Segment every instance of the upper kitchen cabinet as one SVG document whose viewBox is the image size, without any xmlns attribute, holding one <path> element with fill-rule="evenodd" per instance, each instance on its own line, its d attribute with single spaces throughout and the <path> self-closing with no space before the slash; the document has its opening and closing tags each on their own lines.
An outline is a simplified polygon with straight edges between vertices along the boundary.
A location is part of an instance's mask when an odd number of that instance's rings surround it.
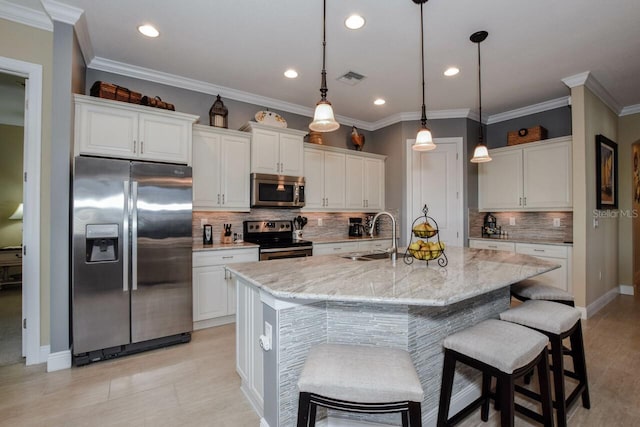
<svg viewBox="0 0 640 427">
<path fill-rule="evenodd" d="M 193 207 L 197 210 L 207 210 L 250 211 L 250 137 L 248 133 L 200 125 L 193 125 Z"/>
<path fill-rule="evenodd" d="M 75 155 L 85 154 L 117 158 L 134 159 L 187 164 L 191 164 L 192 124 L 197 120 L 198 116 L 92 97 L 75 94 Z"/>
<path fill-rule="evenodd" d="M 484 211 L 532 211 L 553 210 L 568 211 L 572 210 L 572 138 L 567 136 L 505 148 L 492 149 L 490 153 L 493 161 L 479 164 L 478 178 L 479 192 L 479 210 Z"/>
<path fill-rule="evenodd" d="M 333 210 L 332 211 L 345 209 L 345 155 L 340 153 L 311 148 L 304 148 L 305 187 L 305 209 Z"/>
<path fill-rule="evenodd" d="M 249 122 L 240 128 L 241 131 L 251 132 L 252 136 L 251 147 L 251 173 L 261 173 L 294 176 L 304 176 L 303 163 L 303 139 L 307 132 L 290 129 L 281 129 L 268 126 L 253 122 Z"/>
<path fill-rule="evenodd" d="M 351 155 L 346 155 L 346 208 L 351 209 L 375 211 L 384 209 L 384 160 L 377 158 L 373 158 Z"/>
</svg>

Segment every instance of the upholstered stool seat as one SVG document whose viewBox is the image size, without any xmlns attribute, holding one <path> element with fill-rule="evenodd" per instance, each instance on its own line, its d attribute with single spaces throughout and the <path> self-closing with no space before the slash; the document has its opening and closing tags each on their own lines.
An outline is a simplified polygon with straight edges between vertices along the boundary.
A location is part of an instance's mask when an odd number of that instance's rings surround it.
<svg viewBox="0 0 640 427">
<path fill-rule="evenodd" d="M 488 418 L 491 378 L 495 376 L 499 385 L 496 401 L 500 401 L 501 415 L 501 426 L 513 426 L 515 409 L 522 410 L 514 401 L 514 380 L 524 375 L 536 366 L 538 367 L 541 395 L 547 397 L 542 399 L 542 416 L 527 410 L 526 414 L 548 426 L 552 421 L 552 414 L 547 346 L 549 341 L 545 335 L 515 324 L 494 319 L 490 319 L 447 337 L 444 342 L 445 353 L 438 419 L 438 426 L 446 426 L 455 424 L 476 408 L 482 405 L 482 418 L 485 422 Z M 448 417 L 456 362 L 460 362 L 482 371 L 482 396 L 455 415 Z"/>
<path fill-rule="evenodd" d="M 382 347 L 339 344 L 320 344 L 311 349 L 304 365 L 298 384 L 300 395 L 298 419 L 298 426 L 313 426 L 315 422 L 316 405 L 341 410 L 375 413 L 402 412 L 403 426 L 421 426 L 421 403 L 424 395 L 421 384 L 409 354 L 404 350 Z"/>
<path fill-rule="evenodd" d="M 531 300 L 544 300 L 557 302 L 572 306 L 574 306 L 574 297 L 569 293 L 553 286 L 544 283 L 535 279 L 527 279 L 511 285 L 511 295 L 522 301 Z"/>
<path fill-rule="evenodd" d="M 583 406 L 589 409 L 590 403 L 581 322 L 581 314 L 576 308 L 555 302 L 538 300 L 529 300 L 500 314 L 500 318 L 505 321 L 529 327 L 546 335 L 551 343 L 552 367 L 554 381 L 555 395 L 554 405 L 557 411 L 557 422 L 559 426 L 566 426 L 566 417 L 567 407 L 581 395 Z M 565 371 L 564 366 L 562 340 L 570 337 L 571 351 L 568 355 L 572 356 L 574 372 Z M 565 398 L 565 376 L 578 380 L 578 385 L 569 396 Z M 518 389 L 531 397 L 538 397 L 526 389 Z"/>
</svg>

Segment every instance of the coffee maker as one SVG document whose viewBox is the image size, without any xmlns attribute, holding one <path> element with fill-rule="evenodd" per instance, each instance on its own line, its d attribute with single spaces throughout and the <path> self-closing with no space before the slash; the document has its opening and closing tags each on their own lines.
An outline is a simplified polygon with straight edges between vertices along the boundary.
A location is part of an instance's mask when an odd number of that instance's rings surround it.
<svg viewBox="0 0 640 427">
<path fill-rule="evenodd" d="M 364 226 L 362 224 L 362 218 L 352 217 L 350 218 L 349 219 L 349 229 L 348 233 L 349 237 L 362 237 L 363 235 Z"/>
</svg>

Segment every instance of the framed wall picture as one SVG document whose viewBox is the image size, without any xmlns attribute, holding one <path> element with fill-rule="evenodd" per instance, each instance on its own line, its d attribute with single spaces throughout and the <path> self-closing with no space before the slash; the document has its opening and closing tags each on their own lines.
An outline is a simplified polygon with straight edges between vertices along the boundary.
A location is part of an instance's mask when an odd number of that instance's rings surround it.
<svg viewBox="0 0 640 427">
<path fill-rule="evenodd" d="M 597 209 L 617 209 L 618 205 L 618 169 L 617 144 L 602 135 L 596 135 L 596 186 L 597 196 L 596 201 L 597 205 Z"/>
</svg>

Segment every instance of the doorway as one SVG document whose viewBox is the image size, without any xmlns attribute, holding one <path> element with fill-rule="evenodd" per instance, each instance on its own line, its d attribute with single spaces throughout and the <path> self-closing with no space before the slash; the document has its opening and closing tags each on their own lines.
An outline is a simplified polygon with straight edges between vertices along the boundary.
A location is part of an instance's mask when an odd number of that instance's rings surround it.
<svg viewBox="0 0 640 427">
<path fill-rule="evenodd" d="M 439 231 L 439 238 L 448 246 L 463 246 L 463 222 L 464 214 L 463 210 L 462 171 L 462 148 L 463 138 L 443 138 L 433 139 L 437 149 L 426 152 L 412 151 L 413 140 L 407 140 L 407 204 L 405 218 L 407 237 L 407 243 L 410 239 L 411 224 L 418 216 L 422 215 L 422 207 L 426 204 L 429 210 L 427 214 L 436 221 Z"/>
<path fill-rule="evenodd" d="M 24 83 L 23 112 L 24 123 L 23 130 L 23 158 L 21 179 L 23 184 L 22 201 L 24 207 L 22 215 L 22 242 L 18 254 L 22 254 L 21 283 L 21 297 L 20 322 L 22 343 L 20 352 L 25 358 L 26 365 L 37 364 L 47 360 L 48 350 L 41 353 L 40 342 L 40 192 L 42 120 L 43 70 L 41 65 L 0 56 L 0 73 L 22 79 Z"/>
</svg>

